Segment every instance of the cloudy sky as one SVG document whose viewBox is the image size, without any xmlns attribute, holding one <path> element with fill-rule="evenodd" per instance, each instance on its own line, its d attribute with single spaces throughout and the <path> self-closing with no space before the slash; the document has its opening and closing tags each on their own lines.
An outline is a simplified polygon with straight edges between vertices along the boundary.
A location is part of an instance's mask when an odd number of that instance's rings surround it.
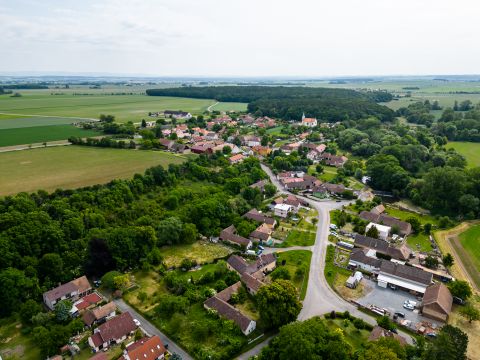
<svg viewBox="0 0 480 360">
<path fill-rule="evenodd" d="M 197 0 L 0 0 L 0 72 L 45 72 L 139 74 L 166 76 L 317 76 L 431 74 L 480 74 L 480 68 L 480 2 L 474 0 Z"/>
</svg>

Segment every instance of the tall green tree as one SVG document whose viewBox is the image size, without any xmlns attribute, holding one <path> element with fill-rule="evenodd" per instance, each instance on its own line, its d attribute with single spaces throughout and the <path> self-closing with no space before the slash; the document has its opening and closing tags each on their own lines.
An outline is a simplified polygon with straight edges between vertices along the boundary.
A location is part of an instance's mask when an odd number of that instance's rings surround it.
<svg viewBox="0 0 480 360">
<path fill-rule="evenodd" d="M 289 280 L 278 280 L 268 285 L 261 287 L 256 296 L 256 300 L 261 319 L 265 326 L 272 328 L 278 328 L 295 320 L 300 312 L 301 308 L 301 305 L 298 299 L 296 288 Z"/>
</svg>

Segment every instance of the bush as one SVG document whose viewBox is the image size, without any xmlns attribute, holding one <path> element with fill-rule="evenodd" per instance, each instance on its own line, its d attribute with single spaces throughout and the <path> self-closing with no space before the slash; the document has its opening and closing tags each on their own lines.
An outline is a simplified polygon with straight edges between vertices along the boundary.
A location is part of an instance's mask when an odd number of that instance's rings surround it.
<svg viewBox="0 0 480 360">
<path fill-rule="evenodd" d="M 102 285 L 106 288 L 111 290 L 115 290 L 117 289 L 114 281 L 115 278 L 122 275 L 123 274 L 117 271 L 110 271 L 103 275 L 102 279 L 101 277 Z"/>
<path fill-rule="evenodd" d="M 271 277 L 274 281 L 278 279 L 288 280 L 292 279 L 291 278 L 289 271 L 284 267 L 279 267 L 272 272 Z"/>
<path fill-rule="evenodd" d="M 165 295 L 167 296 L 162 297 L 162 301 L 156 306 L 155 311 L 158 314 L 169 318 L 175 313 L 181 313 L 185 314 L 189 305 L 188 301 L 185 297 L 179 296 L 169 295 Z"/>
</svg>

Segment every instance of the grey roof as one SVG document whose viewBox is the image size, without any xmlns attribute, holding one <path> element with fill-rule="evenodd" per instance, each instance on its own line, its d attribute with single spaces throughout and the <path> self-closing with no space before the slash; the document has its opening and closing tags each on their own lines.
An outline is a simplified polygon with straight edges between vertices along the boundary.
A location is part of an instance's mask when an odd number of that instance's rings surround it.
<svg viewBox="0 0 480 360">
<path fill-rule="evenodd" d="M 258 222 L 262 222 L 271 225 L 275 224 L 275 219 L 269 217 L 261 213 L 256 209 L 252 209 L 242 216 L 244 217 Z"/>
<path fill-rule="evenodd" d="M 350 259 L 352 261 L 354 261 L 363 264 L 371 266 L 375 268 L 379 269 L 382 263 L 382 260 L 375 258 L 370 257 L 366 255 L 363 249 L 355 249 L 351 252 Z"/>
<path fill-rule="evenodd" d="M 264 285 L 264 283 L 251 275 L 247 273 L 243 273 L 241 277 L 241 281 L 246 285 L 246 287 L 256 292 Z"/>
<path fill-rule="evenodd" d="M 248 266 L 248 264 L 245 259 L 237 255 L 232 255 L 227 259 L 227 263 L 234 269 L 239 273 L 241 274 L 245 272 Z"/>
<path fill-rule="evenodd" d="M 364 235 L 356 234 L 355 236 L 355 240 L 354 245 L 358 247 L 363 247 L 373 249 L 382 253 L 386 254 L 388 250 L 389 245 L 386 241 L 379 239 L 372 238 Z"/>
<path fill-rule="evenodd" d="M 227 241 L 235 243 L 239 245 L 249 246 L 247 245 L 249 245 L 251 241 L 241 236 L 236 234 L 236 228 L 232 225 L 221 231 L 220 236 L 219 236 L 222 241 Z"/>
<path fill-rule="evenodd" d="M 248 327 L 252 320 L 246 316 L 242 314 L 239 310 L 235 308 L 231 305 L 215 296 L 213 296 L 205 301 L 204 304 L 207 308 L 213 309 L 217 311 L 219 315 L 223 316 L 230 320 L 234 321 L 240 328 L 244 333 Z"/>
<path fill-rule="evenodd" d="M 421 269 L 414 267 L 400 264 L 389 261 L 382 261 L 380 272 L 391 275 L 408 280 L 414 281 L 426 285 L 430 285 L 432 282 L 433 274 L 427 272 Z"/>
</svg>

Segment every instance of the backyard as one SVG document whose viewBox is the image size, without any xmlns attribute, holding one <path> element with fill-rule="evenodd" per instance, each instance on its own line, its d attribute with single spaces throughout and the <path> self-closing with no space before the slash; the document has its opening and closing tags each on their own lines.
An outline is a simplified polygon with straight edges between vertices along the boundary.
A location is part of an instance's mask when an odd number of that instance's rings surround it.
<svg viewBox="0 0 480 360">
<path fill-rule="evenodd" d="M 301 299 L 303 300 L 305 297 L 308 285 L 309 272 L 310 264 L 312 253 L 308 250 L 292 250 L 288 251 L 284 251 L 277 253 L 277 268 L 281 266 L 285 267 L 289 272 L 291 280 L 294 284 L 298 291 Z M 282 265 L 284 260 L 286 265 Z"/>
<path fill-rule="evenodd" d="M 223 258 L 232 253 L 233 252 L 232 248 L 219 244 L 215 244 L 204 241 L 198 241 L 192 244 L 186 244 L 167 247 L 161 249 L 162 255 L 164 258 L 164 262 L 167 268 L 174 267 L 179 267 L 183 259 L 187 258 L 194 260 L 199 264 L 203 264 L 212 262 L 216 259 Z"/>
</svg>

